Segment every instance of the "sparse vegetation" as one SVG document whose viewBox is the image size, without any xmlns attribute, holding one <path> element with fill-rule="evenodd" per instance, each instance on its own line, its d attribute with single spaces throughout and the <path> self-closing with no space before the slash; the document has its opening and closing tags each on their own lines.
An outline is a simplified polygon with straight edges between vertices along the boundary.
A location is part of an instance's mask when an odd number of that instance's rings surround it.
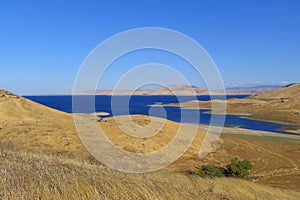
<svg viewBox="0 0 300 200">
<path fill-rule="evenodd" d="M 223 173 L 222 173 L 221 169 L 219 169 L 213 166 L 209 165 L 203 165 L 198 172 L 198 175 L 203 178 L 206 177 L 214 178 L 215 177 L 220 178 L 218 177 L 223 177 Z"/>
<path fill-rule="evenodd" d="M 231 164 L 226 167 L 226 171 L 230 174 L 231 174 L 236 177 L 241 178 L 247 179 L 249 176 L 249 170 L 253 168 L 253 165 L 249 162 L 251 161 L 245 160 L 239 160 L 236 156 L 233 160 L 232 158 Z"/>
<path fill-rule="evenodd" d="M 224 176 L 229 177 L 236 177 L 244 179 L 247 179 L 249 176 L 249 170 L 252 169 L 253 165 L 247 160 L 240 160 L 236 157 L 232 159 L 230 164 L 225 168 L 227 169 L 222 168 L 218 168 L 214 166 L 208 165 L 202 165 L 198 172 L 198 175 L 203 178 L 207 177 L 214 178 L 219 178 Z"/>
</svg>

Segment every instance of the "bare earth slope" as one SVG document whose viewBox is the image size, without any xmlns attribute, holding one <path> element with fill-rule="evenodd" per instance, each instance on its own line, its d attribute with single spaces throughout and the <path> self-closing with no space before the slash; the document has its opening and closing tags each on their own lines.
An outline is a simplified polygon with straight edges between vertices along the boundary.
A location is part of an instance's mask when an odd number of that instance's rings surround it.
<svg viewBox="0 0 300 200">
<path fill-rule="evenodd" d="M 0 91 L 0 199 L 68 199 L 72 198 L 91 199 L 238 199 L 299 199 L 300 193 L 293 190 L 299 189 L 299 141 L 292 138 L 279 138 L 267 135 L 253 137 L 246 134 L 223 135 L 214 150 L 203 160 L 199 160 L 198 153 L 206 133 L 205 128 L 198 131 L 195 141 L 183 156 L 166 169 L 161 171 L 147 174 L 126 174 L 109 169 L 99 163 L 93 161 L 81 143 L 74 127 L 72 115 L 51 109 L 5 91 Z M 129 137 L 119 129 L 113 118 L 102 119 L 99 123 L 113 143 L 128 151 L 137 152 L 149 152 L 160 148 L 173 138 L 179 124 L 167 120 L 163 129 L 157 134 L 157 138 L 153 137 L 146 140 Z M 186 171 L 196 171 L 199 166 L 207 163 L 219 166 L 225 166 L 235 156 L 252 161 L 255 167 L 251 172 L 252 181 L 245 181 L 225 178 L 216 180 L 202 179 L 196 176 L 186 174 Z M 149 116 L 132 116 L 136 124 L 143 126 L 149 124 Z M 286 189 L 279 189 L 255 183 L 255 181 L 269 185 L 280 187 Z M 120 117 L 122 123 L 126 123 L 126 118 Z M 155 118 L 159 122 L 160 118 Z"/>
</svg>

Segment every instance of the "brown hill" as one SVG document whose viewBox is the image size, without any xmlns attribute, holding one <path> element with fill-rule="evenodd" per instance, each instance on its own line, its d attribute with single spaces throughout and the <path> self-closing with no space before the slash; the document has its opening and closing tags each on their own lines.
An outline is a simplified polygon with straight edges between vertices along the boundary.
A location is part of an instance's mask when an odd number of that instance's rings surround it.
<svg viewBox="0 0 300 200">
<path fill-rule="evenodd" d="M 156 88 L 154 89 L 139 89 L 134 91 L 132 90 L 121 89 L 111 90 L 113 89 L 96 90 L 95 94 L 102 95 L 180 95 L 184 96 L 191 95 L 195 95 L 207 94 L 209 93 L 207 89 L 200 88 L 195 86 L 175 85 L 168 85 L 170 86 Z M 82 94 L 88 94 L 92 92 L 87 92 L 85 93 L 79 93 Z"/>
<path fill-rule="evenodd" d="M 178 85 L 170 85 L 166 87 L 155 88 L 157 89 L 142 90 L 138 90 L 133 93 L 136 95 L 183 95 L 181 96 L 191 95 L 208 94 L 208 90 L 206 89 L 194 86 Z"/>
<path fill-rule="evenodd" d="M 161 87 L 153 89 L 140 89 L 133 91 L 134 90 L 122 89 L 100 89 L 95 91 L 96 96 L 97 95 L 172 95 L 187 96 L 200 95 L 219 94 L 223 94 L 219 91 L 209 91 L 208 89 L 202 88 L 196 86 L 182 85 L 168 85 L 170 86 Z M 258 87 L 256 88 L 250 88 L 228 89 L 227 88 L 226 93 L 230 95 L 247 94 L 260 94 L 262 93 L 271 91 L 275 89 L 275 88 L 262 87 L 262 88 Z M 75 94 L 85 95 L 95 93 L 92 91 L 84 91 L 86 92 L 81 92 L 73 93 Z M 68 95 L 73 94 L 69 92 L 64 94 Z"/>
<path fill-rule="evenodd" d="M 300 100 L 300 83 L 295 83 L 297 84 L 291 84 L 274 90 L 269 92 L 264 93 L 250 97 L 248 98 L 263 100 L 276 100 L 280 99 L 285 100 L 283 99 L 294 100 Z"/>
<path fill-rule="evenodd" d="M 244 115 L 250 118 L 289 124 L 293 125 L 293 127 L 289 128 L 291 132 L 300 133 L 300 84 L 292 84 L 287 86 L 280 88 L 272 90 L 272 91 L 256 95 L 241 99 L 231 99 L 227 101 L 227 114 L 240 115 Z M 199 107 L 204 109 L 211 109 L 211 101 L 198 101 Z M 194 106 L 195 102 L 185 102 L 180 105 L 187 108 L 198 108 Z M 224 101 L 214 100 L 215 103 L 224 103 Z M 170 106 L 179 106 L 179 104 L 170 104 Z M 213 112 L 218 113 L 218 109 Z"/>
<path fill-rule="evenodd" d="M 10 143 L 17 147 L 33 149 L 37 151 L 42 151 L 63 152 L 81 155 L 83 154 L 87 155 L 79 139 L 72 121 L 72 115 L 49 108 L 31 101 L 25 98 L 17 96 L 4 90 L 0 90 L 0 139 L 1 143 Z"/>
<path fill-rule="evenodd" d="M 252 107 L 253 111 L 250 113 L 253 113 L 252 117 L 260 119 L 272 120 L 284 122 L 291 123 L 297 126 L 300 130 L 300 84 L 290 84 L 290 85 L 279 88 L 269 92 L 258 95 L 252 96 L 244 100 L 246 101 L 248 100 L 250 101 L 254 100 L 254 104 L 256 101 L 256 106 Z"/>
</svg>

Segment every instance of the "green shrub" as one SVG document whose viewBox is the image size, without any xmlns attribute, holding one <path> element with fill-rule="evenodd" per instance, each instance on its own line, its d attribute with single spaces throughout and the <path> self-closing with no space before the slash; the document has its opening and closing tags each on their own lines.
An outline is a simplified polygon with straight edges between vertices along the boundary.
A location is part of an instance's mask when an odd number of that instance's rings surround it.
<svg viewBox="0 0 300 200">
<path fill-rule="evenodd" d="M 211 178 L 227 176 L 225 177 L 235 177 L 239 178 L 248 179 L 249 175 L 249 170 L 253 168 L 252 164 L 247 160 L 240 160 L 236 157 L 233 159 L 232 159 L 230 164 L 225 168 L 218 168 L 214 166 L 208 165 L 202 165 L 198 172 L 198 176 L 203 177 L 201 178 L 209 177 Z"/>
<path fill-rule="evenodd" d="M 222 177 L 223 175 L 222 171 L 219 169 L 213 166 L 208 165 L 204 165 L 203 167 L 202 165 L 198 172 L 198 175 L 203 178 L 206 177 L 214 178 L 215 177 Z"/>
<path fill-rule="evenodd" d="M 242 178 L 247 179 L 249 175 L 249 170 L 253 168 L 252 164 L 247 160 L 239 160 L 236 156 L 235 158 L 231 160 L 231 164 L 226 167 L 227 172 L 239 178 Z"/>
</svg>

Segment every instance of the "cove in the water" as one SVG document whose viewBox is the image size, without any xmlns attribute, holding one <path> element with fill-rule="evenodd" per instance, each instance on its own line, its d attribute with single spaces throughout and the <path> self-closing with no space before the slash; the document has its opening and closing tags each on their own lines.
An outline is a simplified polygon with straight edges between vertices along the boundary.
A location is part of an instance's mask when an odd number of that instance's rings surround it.
<svg viewBox="0 0 300 200">
<path fill-rule="evenodd" d="M 111 103 L 112 97 L 104 95 L 97 95 L 95 98 L 95 112 L 106 112 L 110 114 L 101 117 L 110 117 L 114 115 L 139 114 L 144 115 L 148 115 L 165 118 L 177 122 L 183 122 L 205 124 L 210 124 L 212 114 L 204 113 L 208 110 L 202 110 L 182 109 L 179 107 L 163 106 L 149 106 L 156 104 L 163 104 L 178 103 L 180 98 L 180 102 L 190 101 L 195 99 L 195 97 L 183 96 L 185 97 L 167 96 L 131 96 L 129 103 L 129 114 L 128 111 L 128 106 L 126 102 L 127 96 L 119 96 L 115 97 L 117 107 L 114 108 L 112 113 Z M 284 125 L 270 122 L 258 121 L 245 118 L 233 115 L 226 115 L 224 126 L 232 126 L 255 130 L 269 131 L 284 134 L 289 134 L 298 135 L 283 131 Z M 49 107 L 66 112 L 72 113 L 72 96 L 26 96 L 26 98 Z M 208 95 L 197 96 L 198 100 L 206 101 L 212 98 Z M 229 95 L 226 99 L 235 98 L 244 98 L 248 95 Z M 200 120 L 194 118 L 195 111 L 200 113 Z M 222 125 L 221 121 L 215 120 L 213 125 Z M 214 96 L 214 99 L 218 99 L 218 96 Z M 219 115 L 214 117 L 218 118 L 222 117 Z M 182 119 L 183 112 L 185 117 Z"/>
</svg>

